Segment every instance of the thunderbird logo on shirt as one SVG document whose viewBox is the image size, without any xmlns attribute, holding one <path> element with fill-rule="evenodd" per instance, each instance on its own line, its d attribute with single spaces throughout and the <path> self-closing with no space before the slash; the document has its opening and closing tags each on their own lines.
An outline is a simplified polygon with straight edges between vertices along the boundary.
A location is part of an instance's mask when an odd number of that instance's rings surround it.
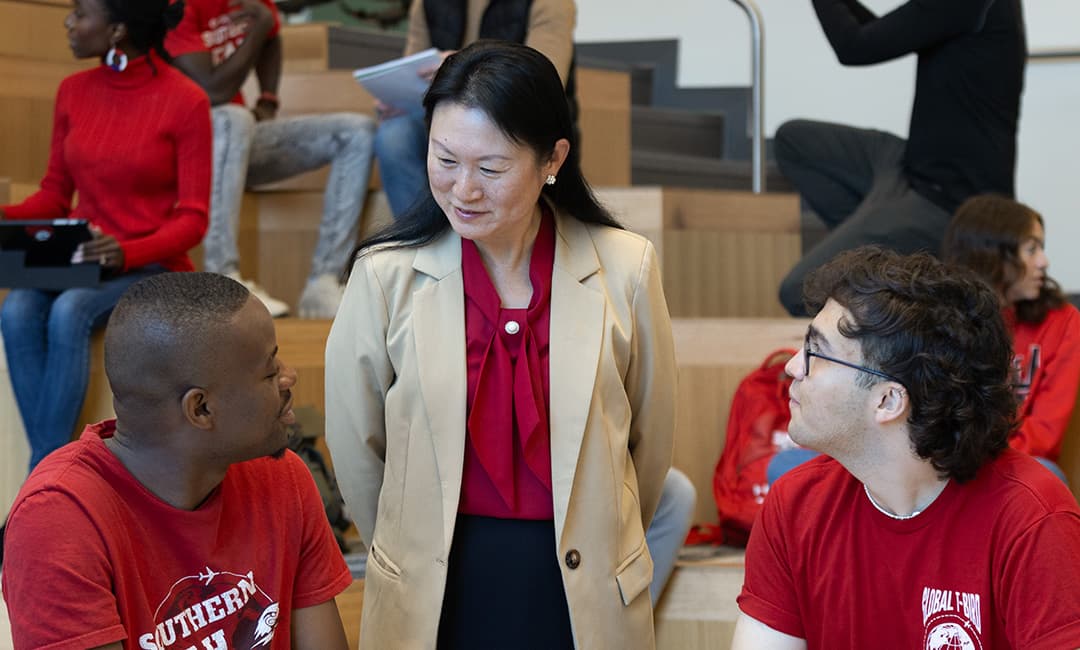
<svg viewBox="0 0 1080 650">
<path fill-rule="evenodd" d="M 981 633 L 981 596 L 977 594 L 929 587 L 924 587 L 922 597 L 922 608 L 924 624 L 924 650 L 982 650 Z"/>
<path fill-rule="evenodd" d="M 155 612 L 156 629 L 140 635 L 138 641 L 140 650 L 251 650 L 270 646 L 277 623 L 279 605 L 257 585 L 251 571 L 246 574 L 215 571 L 207 567 L 197 575 L 181 578 L 173 585 Z"/>
</svg>

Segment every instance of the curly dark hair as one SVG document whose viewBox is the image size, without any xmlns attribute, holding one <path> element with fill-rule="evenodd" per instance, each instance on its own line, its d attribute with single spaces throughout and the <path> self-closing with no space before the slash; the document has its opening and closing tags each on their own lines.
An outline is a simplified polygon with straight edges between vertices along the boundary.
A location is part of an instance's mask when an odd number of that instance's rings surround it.
<svg viewBox="0 0 1080 650">
<path fill-rule="evenodd" d="M 815 315 L 831 297 L 851 314 L 841 318 L 838 329 L 842 335 L 859 341 L 865 362 L 898 380 L 907 390 L 911 406 L 908 422 L 912 448 L 919 457 L 929 460 L 937 471 L 962 483 L 973 478 L 980 467 L 1003 451 L 1015 424 L 1017 404 L 1010 382 L 1012 349 L 1009 333 L 1002 317 L 998 294 L 971 270 L 947 265 L 925 252 L 907 256 L 870 245 L 841 254 L 808 276 L 803 293 L 808 311 Z M 880 380 L 868 375 L 862 381 L 872 384 Z"/>
<path fill-rule="evenodd" d="M 1025 267 L 1020 258 L 1020 247 L 1032 234 L 1036 223 L 1045 227 L 1041 214 L 1028 206 L 1000 195 L 984 194 L 969 198 L 956 211 L 946 231 L 942 251 L 942 258 L 950 263 L 968 267 L 976 272 L 1003 296 L 1008 287 L 1025 275 Z M 1038 323 L 1043 322 L 1049 310 L 1065 305 L 1066 299 L 1059 285 L 1047 276 L 1037 299 L 1020 301 L 1015 304 L 1017 322 Z"/>
</svg>

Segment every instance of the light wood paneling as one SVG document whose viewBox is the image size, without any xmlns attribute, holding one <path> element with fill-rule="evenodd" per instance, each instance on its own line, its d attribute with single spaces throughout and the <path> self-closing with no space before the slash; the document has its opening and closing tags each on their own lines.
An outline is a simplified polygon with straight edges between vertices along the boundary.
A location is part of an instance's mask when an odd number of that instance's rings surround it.
<svg viewBox="0 0 1080 650">
<path fill-rule="evenodd" d="M 296 407 L 314 407 L 320 412 L 324 412 L 324 399 L 325 347 L 331 324 L 329 320 L 306 320 L 291 318 L 275 319 L 275 325 L 280 359 L 297 372 L 297 382 L 293 391 L 293 400 Z"/>
<path fill-rule="evenodd" d="M 37 61 L 49 61 L 65 63 L 72 61 L 73 56 L 68 44 L 64 20 L 71 11 L 70 3 L 44 3 L 6 0 L 0 0 L 0 56 Z"/>
<path fill-rule="evenodd" d="M 787 318 L 765 319 L 673 319 L 673 330 L 679 374 L 676 433 L 673 464 L 687 474 L 699 494 L 694 519 L 697 523 L 716 523 L 717 511 L 712 495 L 713 474 L 725 441 L 726 428 L 732 397 L 740 381 L 763 361 L 768 354 L 779 348 L 799 348 L 809 320 Z"/>
<path fill-rule="evenodd" d="M 786 315 L 777 298 L 777 289 L 782 279 L 801 255 L 801 241 L 798 197 L 793 194 L 775 194 L 755 195 L 749 192 L 665 189 L 663 205 L 664 250 L 663 269 L 668 303 L 673 315 L 681 317 L 757 317 Z"/>
<path fill-rule="evenodd" d="M 359 648 L 360 621 L 362 612 L 364 580 L 358 579 L 353 582 L 348 589 L 335 599 L 345 628 L 348 648 L 355 649 Z"/>
<path fill-rule="evenodd" d="M 579 107 L 579 127 L 581 131 L 581 166 L 586 179 L 594 186 L 630 186 L 630 78 L 627 72 L 578 67 L 577 72 L 577 96 Z"/>
<path fill-rule="evenodd" d="M 283 51 L 283 68 L 287 72 L 327 71 L 328 67 L 329 52 L 328 23 L 304 23 L 306 24 L 283 25 L 280 31 Z"/>
<path fill-rule="evenodd" d="M 258 217 L 258 259 L 254 277 L 266 288 L 271 295 L 288 303 L 295 309 L 310 271 L 310 265 L 316 242 L 323 209 L 323 192 L 262 192 L 254 194 Z M 368 193 L 361 219 L 360 238 L 364 237 L 391 219 L 383 193 Z"/>
<path fill-rule="evenodd" d="M 105 372 L 104 361 L 104 329 L 94 333 L 91 339 L 90 356 L 90 369 L 89 382 L 82 410 L 72 435 L 73 439 L 79 435 L 87 424 L 115 417 L 110 386 Z"/>
<path fill-rule="evenodd" d="M 1070 421 L 1067 427 L 1060 456 L 1058 462 L 1068 479 L 1070 488 L 1076 498 L 1080 501 L 1080 408 L 1074 408 Z M 1077 399 L 1080 400 L 1080 394 Z"/>
<path fill-rule="evenodd" d="M 681 563 L 677 566 L 655 611 L 657 650 L 725 650 L 730 647 L 739 610 L 735 601 L 743 582 L 744 570 L 741 559 L 722 565 L 700 564 L 688 565 Z"/>
<path fill-rule="evenodd" d="M 0 344 L 0 515 L 5 518 L 25 477 L 30 455 L 23 425 L 11 386 L 4 348 Z M 5 640 L 0 633 L 0 649 Z"/>
<path fill-rule="evenodd" d="M 353 79 L 351 71 L 343 70 L 284 72 L 281 78 L 278 95 L 280 100 L 279 116 L 286 117 L 296 115 L 342 112 L 357 112 L 374 116 L 374 99 Z M 258 87 L 253 75 L 249 76 L 242 90 L 247 99 L 258 97 Z"/>
<path fill-rule="evenodd" d="M 6 154 L 0 158 L 0 175 L 9 177 L 15 182 L 37 184 L 44 174 L 48 159 L 56 89 L 63 78 L 87 66 L 70 59 L 65 63 L 16 59 L 0 55 L 0 139 Z"/>
<path fill-rule="evenodd" d="M 662 264 L 665 293 L 672 317 L 781 317 L 786 315 L 776 296 L 780 281 L 801 255 L 801 242 L 798 197 L 792 194 L 755 195 L 749 192 L 692 190 L 652 187 L 606 188 L 596 191 L 600 198 L 628 228 L 649 238 L 657 247 Z"/>
<path fill-rule="evenodd" d="M 38 190 L 38 184 L 20 183 L 12 183 L 10 186 L 10 202 L 15 203 L 23 201 Z"/>
</svg>

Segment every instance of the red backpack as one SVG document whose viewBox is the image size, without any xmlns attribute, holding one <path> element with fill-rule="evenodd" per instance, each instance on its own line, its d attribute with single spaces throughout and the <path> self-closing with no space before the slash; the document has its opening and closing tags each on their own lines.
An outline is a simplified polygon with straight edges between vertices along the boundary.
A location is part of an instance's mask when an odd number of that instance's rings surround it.
<svg viewBox="0 0 1080 650">
<path fill-rule="evenodd" d="M 784 365 L 796 351 L 791 349 L 779 349 L 769 354 L 760 366 L 741 381 L 734 394 L 727 423 L 725 444 L 714 473 L 713 489 L 719 515 L 719 527 L 710 531 L 705 527 L 698 527 L 693 541 L 742 546 L 746 544 L 752 524 L 768 491 L 766 468 L 777 451 L 788 444 L 787 429 L 790 419 L 788 391 L 792 380 L 784 371 Z"/>
</svg>

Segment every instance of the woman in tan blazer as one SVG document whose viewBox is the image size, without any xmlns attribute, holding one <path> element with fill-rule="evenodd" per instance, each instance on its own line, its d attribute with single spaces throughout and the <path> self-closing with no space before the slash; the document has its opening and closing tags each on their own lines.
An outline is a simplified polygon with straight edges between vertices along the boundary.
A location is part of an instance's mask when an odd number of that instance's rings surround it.
<svg viewBox="0 0 1080 650">
<path fill-rule="evenodd" d="M 428 165 L 431 192 L 389 230 L 362 245 L 326 348 L 327 439 L 346 501 L 369 550 L 361 631 L 362 648 L 506 647 L 651 648 L 655 644 L 649 593 L 653 565 L 644 538 L 670 464 L 674 416 L 675 367 L 670 324 L 654 249 L 646 239 L 621 229 L 593 197 L 581 174 L 570 118 L 558 74 L 548 60 L 527 46 L 481 41 L 446 59 L 424 100 L 430 139 Z"/>
</svg>

